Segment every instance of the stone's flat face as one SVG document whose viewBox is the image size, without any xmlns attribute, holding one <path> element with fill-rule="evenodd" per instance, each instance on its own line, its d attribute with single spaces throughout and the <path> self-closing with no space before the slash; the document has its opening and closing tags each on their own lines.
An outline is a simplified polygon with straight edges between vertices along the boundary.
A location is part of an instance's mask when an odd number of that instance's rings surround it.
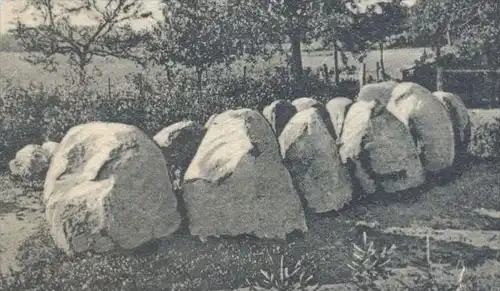
<svg viewBox="0 0 500 291">
<path fill-rule="evenodd" d="M 329 133 L 317 108 L 310 108 L 296 114 L 289 122 L 280 136 L 279 139 L 282 155 L 291 173 L 293 179 L 299 191 L 305 198 L 307 202 L 307 206 L 315 212 L 320 213 L 334 210 L 338 211 L 351 201 L 352 197 L 352 188 L 351 179 L 347 170 L 341 162 L 336 143 L 332 136 Z"/>
<path fill-rule="evenodd" d="M 263 113 L 264 116 L 270 124 L 276 135 L 279 136 L 284 128 L 288 122 L 297 112 L 297 110 L 293 104 L 288 101 L 284 100 L 276 100 L 269 105 L 264 108 Z"/>
<path fill-rule="evenodd" d="M 471 129 L 470 119 L 467 108 L 460 97 L 454 94 L 448 92 L 438 91 L 432 94 L 437 97 L 446 108 L 451 118 L 453 125 L 455 140 L 455 147 L 458 152 L 465 153 L 470 139 Z"/>
<path fill-rule="evenodd" d="M 362 143 L 363 139 L 368 133 L 370 125 L 370 116 L 372 111 L 376 104 L 374 101 L 370 102 L 358 101 L 360 102 L 354 102 L 347 113 L 344 123 L 342 134 L 340 140 L 341 147 L 339 152 L 343 163 L 347 163 L 347 159 L 357 160 L 362 150 Z"/>
<path fill-rule="evenodd" d="M 218 237 L 224 235 L 234 236 L 248 234 L 263 238 L 283 238 L 294 230 L 307 231 L 304 212 L 298 195 L 293 186 L 291 176 L 282 161 L 277 140 L 269 124 L 261 114 L 248 108 L 224 112 L 215 118 L 202 141 L 198 150 L 184 177 L 184 198 L 190 223 L 189 227 L 192 234 L 205 240 L 210 236 Z"/>
<path fill-rule="evenodd" d="M 292 104 L 294 105 L 297 110 L 297 112 L 308 109 L 312 107 L 321 108 L 319 107 L 324 107 L 324 106 L 321 102 L 309 97 L 303 97 L 293 100 Z"/>
<path fill-rule="evenodd" d="M 345 118 L 350 105 L 354 102 L 351 99 L 343 97 L 336 97 L 328 102 L 326 105 L 326 109 L 328 113 L 334 129 L 336 136 L 340 138 Z"/>
<path fill-rule="evenodd" d="M 164 237 L 174 232 L 179 227 L 181 218 L 177 210 L 177 201 L 173 193 L 172 186 L 167 175 L 167 166 L 160 149 L 147 135 L 135 127 L 123 124 L 94 122 L 71 128 L 61 142 L 58 150 L 54 156 L 45 181 L 44 200 L 46 207 L 46 217 L 54 240 L 57 246 L 69 255 L 89 251 L 103 252 L 115 249 L 132 249 L 154 239 Z"/>
<path fill-rule="evenodd" d="M 374 193 L 379 189 L 388 193 L 396 192 L 420 186 L 424 181 L 424 172 L 411 135 L 407 127 L 389 112 L 385 108 L 382 104 L 375 100 L 370 102 L 362 101 L 355 102 L 349 110 L 345 121 L 340 143 L 340 154 L 344 163 L 350 162 L 354 168 L 355 176 L 364 192 L 370 194 Z"/>
<path fill-rule="evenodd" d="M 406 82 L 398 84 L 393 90 L 391 99 L 386 108 L 401 121 L 410 128 L 413 136 L 421 150 L 421 158 L 425 171 L 433 173 L 438 172 L 450 168 L 453 163 L 455 155 L 455 145 L 452 121 L 444 105 L 427 89 L 415 83 Z"/>
<path fill-rule="evenodd" d="M 384 108 L 379 113 L 372 117 L 370 131 L 373 139 L 365 144 L 365 148 L 368 152 L 368 158 L 371 162 L 371 170 L 375 177 L 380 183 L 385 192 L 390 193 L 401 191 L 421 186 L 425 181 L 425 173 L 412 137 L 407 127 L 394 116 Z"/>
<path fill-rule="evenodd" d="M 367 102 L 376 100 L 380 102 L 385 107 L 389 101 L 391 97 L 392 90 L 395 88 L 398 83 L 393 81 L 387 81 L 385 82 L 376 83 L 372 84 L 368 84 L 362 87 L 355 101 L 367 101 Z"/>
<path fill-rule="evenodd" d="M 9 169 L 12 175 L 18 177 L 27 182 L 32 181 L 39 179 L 43 179 L 45 173 L 49 167 L 50 162 L 50 158 L 49 153 L 45 150 L 39 145 L 29 144 L 24 147 L 17 152 L 15 158 L 9 162 Z"/>
</svg>

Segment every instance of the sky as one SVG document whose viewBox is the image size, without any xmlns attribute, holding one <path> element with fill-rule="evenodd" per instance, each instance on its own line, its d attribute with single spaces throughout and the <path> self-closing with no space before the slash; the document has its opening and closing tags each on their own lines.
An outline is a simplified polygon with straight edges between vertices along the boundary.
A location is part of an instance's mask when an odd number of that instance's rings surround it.
<svg viewBox="0 0 500 291">
<path fill-rule="evenodd" d="M 25 3 L 25 0 L 0 0 L 0 33 L 6 33 L 12 26 L 11 22 L 15 21 L 18 14 L 18 10 L 22 8 Z M 161 17 L 160 4 L 161 0 L 145 0 L 144 3 L 145 8 L 153 13 L 153 17 Z M 25 13 L 21 19 L 25 23 L 30 24 L 34 23 L 31 13 Z M 148 21 L 141 20 L 139 21 L 135 21 L 134 26 L 139 27 L 143 27 L 147 25 Z M 88 20 L 83 17 L 75 19 L 75 23 L 80 24 L 88 24 Z"/>
<path fill-rule="evenodd" d="M 10 23 L 15 20 L 18 15 L 18 10 L 23 7 L 25 0 L 0 0 L 0 33 L 6 33 L 12 26 Z M 161 0 L 145 0 L 145 5 L 148 10 L 152 11 L 154 17 L 161 17 L 160 4 Z M 26 23 L 33 23 L 32 16 L 28 13 L 23 15 L 22 21 Z M 144 27 L 148 25 L 148 21 L 137 21 L 131 25 L 138 27 Z M 372 3 L 387 1 L 388 0 L 357 0 L 360 2 L 365 4 Z M 75 23 L 85 24 L 89 22 L 83 17 L 79 19 L 75 19 Z M 404 1 L 411 5 L 414 4 L 416 0 L 406 0 Z"/>
</svg>

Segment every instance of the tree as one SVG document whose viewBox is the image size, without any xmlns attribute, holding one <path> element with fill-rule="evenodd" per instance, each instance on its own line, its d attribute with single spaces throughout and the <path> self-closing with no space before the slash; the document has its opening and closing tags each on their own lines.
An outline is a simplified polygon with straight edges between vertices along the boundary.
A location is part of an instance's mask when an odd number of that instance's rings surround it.
<svg viewBox="0 0 500 291">
<path fill-rule="evenodd" d="M 367 37 L 369 42 L 377 45 L 380 53 L 380 67 L 383 79 L 387 78 L 386 77 L 384 62 L 384 44 L 389 41 L 391 37 L 400 33 L 401 33 L 406 20 L 405 7 L 401 4 L 401 0 L 391 0 L 391 2 L 383 2 L 370 6 L 365 14 L 365 20 L 363 27 L 363 34 Z"/>
<path fill-rule="evenodd" d="M 321 7 L 324 0 L 269 0 L 264 2 L 264 9 L 267 9 L 270 17 L 275 19 L 275 33 L 278 32 L 282 37 L 279 41 L 279 46 L 285 43 L 289 43 L 291 55 L 289 59 L 292 73 L 298 85 L 299 93 L 302 86 L 303 72 L 303 68 L 301 52 L 301 43 L 310 43 L 316 36 L 317 28 L 315 20 L 317 20 L 317 12 Z"/>
<path fill-rule="evenodd" d="M 317 16 L 318 32 L 316 38 L 321 41 L 323 45 L 323 49 L 333 49 L 334 63 L 334 78 L 335 84 L 339 84 L 340 80 L 339 57 L 339 53 L 342 54 L 344 65 L 347 65 L 347 57 L 344 53 L 345 51 L 352 52 L 359 51 L 357 45 L 359 42 L 355 38 L 356 35 L 353 32 L 355 18 L 354 20 L 353 13 L 346 7 L 347 1 L 324 1 L 323 5 Z"/>
<path fill-rule="evenodd" d="M 494 67 L 500 64 L 497 51 L 498 46 L 500 43 L 500 29 L 498 15 L 500 11 L 499 2 L 495 0 L 480 0 L 476 1 L 468 0 L 428 0 L 417 2 L 413 12 L 412 22 L 414 29 L 414 34 L 430 43 L 435 53 L 437 72 L 437 90 L 443 90 L 443 66 L 444 59 L 441 52 L 443 44 L 447 43 L 457 47 L 459 56 L 467 58 L 488 67 Z"/>
<path fill-rule="evenodd" d="M 418 37 L 423 39 L 430 44 L 434 52 L 435 52 L 437 77 L 436 90 L 443 90 L 443 68 L 441 58 L 441 49 L 444 43 L 445 37 L 451 26 L 451 23 L 454 17 L 452 1 L 455 0 L 428 0 L 426 1 L 419 1 L 415 7 L 415 11 L 412 18 L 414 32 Z"/>
<path fill-rule="evenodd" d="M 10 31 L 25 51 L 29 52 L 29 56 L 24 59 L 32 64 L 42 64 L 47 70 L 57 70 L 56 56 L 61 55 L 68 56 L 71 68 L 78 73 L 79 83 L 84 84 L 87 80 L 87 74 L 86 69 L 91 63 L 94 56 L 104 56 L 131 57 L 131 51 L 140 44 L 141 38 L 130 28 L 129 21 L 139 19 L 149 18 L 152 14 L 144 9 L 142 0 L 75 0 L 71 1 L 63 0 L 26 0 L 27 2 L 21 13 L 25 13 L 29 10 L 34 11 L 32 16 L 40 22 L 35 25 L 27 25 L 18 19 L 16 27 Z M 86 17 L 92 25 L 77 25 L 73 23 L 74 17 Z"/>
<path fill-rule="evenodd" d="M 472 63 L 479 64 L 482 68 L 497 69 L 500 67 L 500 53 L 497 51 L 500 46 L 500 2 L 493 0 L 482 0 L 472 3 L 467 3 L 471 1 L 458 1 L 456 11 L 457 16 L 461 21 L 456 24 L 456 30 L 459 34 L 456 45 L 458 49 L 458 53 L 460 57 L 467 59 Z"/>
<path fill-rule="evenodd" d="M 401 0 L 393 0 L 376 3 L 360 5 L 359 3 L 350 3 L 350 9 L 354 15 L 354 29 L 353 33 L 358 36 L 356 40 L 361 53 L 360 62 L 362 62 L 367 50 L 372 50 L 375 46 L 380 52 L 380 66 L 383 78 L 386 78 L 384 63 L 384 46 L 390 39 L 393 36 L 401 33 L 406 22 L 406 12 Z"/>
<path fill-rule="evenodd" d="M 157 65 L 163 66 L 169 71 L 180 66 L 195 70 L 198 87 L 201 91 L 203 74 L 215 65 L 224 64 L 229 65 L 238 59 L 246 55 L 251 56 L 270 54 L 266 52 L 267 39 L 261 37 L 267 19 L 262 16 L 259 10 L 255 10 L 252 2 L 236 0 L 228 0 L 224 2 L 217 0 L 164 0 L 163 19 L 155 23 L 147 48 L 150 61 Z"/>
</svg>

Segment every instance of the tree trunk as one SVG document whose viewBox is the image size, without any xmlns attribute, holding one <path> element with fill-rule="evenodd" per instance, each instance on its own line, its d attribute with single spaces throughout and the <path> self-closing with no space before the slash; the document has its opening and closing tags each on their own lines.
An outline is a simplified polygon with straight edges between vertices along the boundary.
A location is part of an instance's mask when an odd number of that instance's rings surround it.
<svg viewBox="0 0 500 291">
<path fill-rule="evenodd" d="M 335 43 L 334 46 L 334 77 L 335 83 L 337 86 L 340 82 L 340 77 L 339 62 L 337 45 Z"/>
<path fill-rule="evenodd" d="M 377 82 L 380 82 L 381 78 L 380 77 L 380 63 L 378 62 L 376 62 L 376 78 Z"/>
<path fill-rule="evenodd" d="M 436 61 L 436 91 L 443 91 L 444 82 L 443 81 L 443 66 L 441 56 L 441 48 L 439 44 L 438 43 L 435 47 Z"/>
<path fill-rule="evenodd" d="M 451 35 L 451 27 L 450 23 L 447 23 L 446 35 L 447 41 L 447 45 L 451 47 L 452 46 Z"/>
<path fill-rule="evenodd" d="M 301 38 L 297 35 L 292 35 L 291 38 L 291 50 L 292 54 L 291 59 L 291 67 L 297 86 L 298 91 L 301 92 L 303 88 L 302 84 L 303 80 L 303 69 L 302 65 L 301 46 Z"/>
<path fill-rule="evenodd" d="M 361 91 L 361 89 L 366 83 L 366 63 L 362 62 L 360 67 L 359 74 L 359 88 Z"/>
<path fill-rule="evenodd" d="M 384 43 L 381 41 L 379 42 L 380 60 L 380 64 L 381 78 L 384 82 L 386 80 L 386 76 L 384 62 L 384 46 L 383 48 Z"/>
<path fill-rule="evenodd" d="M 85 85 L 87 80 L 86 72 L 85 67 L 80 64 L 78 70 L 78 76 L 80 85 Z"/>
<path fill-rule="evenodd" d="M 198 93 L 201 93 L 202 89 L 202 82 L 203 70 L 201 68 L 197 68 L 196 70 L 197 76 L 197 81 Z"/>
</svg>

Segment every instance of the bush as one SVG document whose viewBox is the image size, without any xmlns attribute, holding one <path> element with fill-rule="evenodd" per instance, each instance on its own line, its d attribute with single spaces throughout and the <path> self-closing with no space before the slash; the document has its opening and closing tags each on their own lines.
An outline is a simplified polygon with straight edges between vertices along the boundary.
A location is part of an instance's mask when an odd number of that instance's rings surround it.
<svg viewBox="0 0 500 291">
<path fill-rule="evenodd" d="M 500 110 L 470 110 L 469 114 L 471 118 L 471 138 L 468 147 L 468 153 L 477 158 L 484 159 L 496 159 L 500 158 Z"/>
</svg>

